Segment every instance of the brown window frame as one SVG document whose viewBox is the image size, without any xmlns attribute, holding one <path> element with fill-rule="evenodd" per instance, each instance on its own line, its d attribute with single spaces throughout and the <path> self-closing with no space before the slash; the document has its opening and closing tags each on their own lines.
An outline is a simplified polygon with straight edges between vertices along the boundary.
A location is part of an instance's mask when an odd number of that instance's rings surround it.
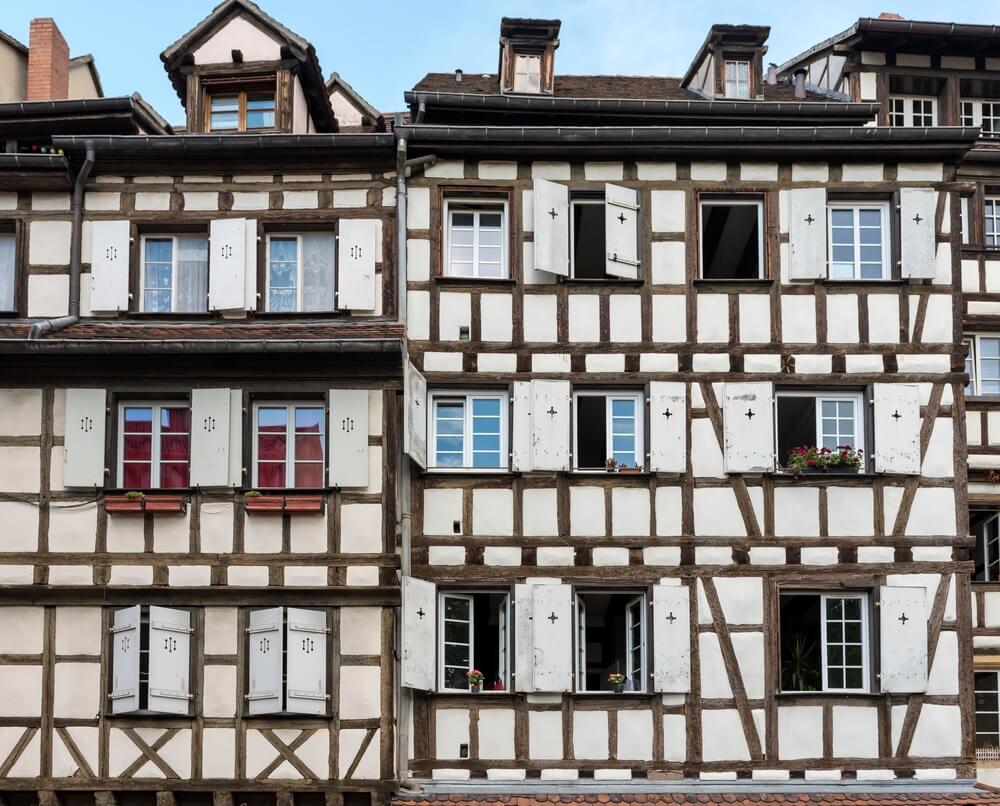
<svg viewBox="0 0 1000 806">
<path fill-rule="evenodd" d="M 230 79 L 219 80 L 203 79 L 204 115 L 203 128 L 206 133 L 228 133 L 265 132 L 279 131 L 280 127 L 278 104 L 277 80 L 275 76 L 260 76 L 237 81 Z M 249 95 L 270 92 L 274 101 L 274 125 L 267 127 L 247 128 L 247 104 Z M 235 96 L 237 100 L 237 128 L 212 129 L 212 98 L 223 96 Z"/>
</svg>

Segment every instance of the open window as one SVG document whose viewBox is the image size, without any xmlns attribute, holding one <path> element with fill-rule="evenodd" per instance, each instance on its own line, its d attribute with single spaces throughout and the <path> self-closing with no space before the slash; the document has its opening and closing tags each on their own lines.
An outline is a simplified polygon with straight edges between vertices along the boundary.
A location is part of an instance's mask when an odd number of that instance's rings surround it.
<svg viewBox="0 0 1000 806">
<path fill-rule="evenodd" d="M 570 204 L 571 214 L 570 226 L 571 230 L 571 277 L 578 279 L 605 279 L 605 226 L 604 199 L 600 196 L 578 194 L 571 196 Z"/>
<path fill-rule="evenodd" d="M 764 277 L 763 200 L 759 198 L 731 196 L 705 196 L 700 200 L 701 234 L 701 276 L 705 279 L 730 280 L 755 280 Z"/>
<path fill-rule="evenodd" d="M 608 470 L 617 467 L 624 469 L 644 468 L 643 425 L 643 398 L 640 392 L 588 391 L 576 391 L 573 396 L 574 424 L 574 470 Z"/>
<path fill-rule="evenodd" d="M 315 489 L 324 487 L 326 444 L 326 412 L 324 404 L 318 401 L 300 401 L 296 402 L 269 401 L 255 403 L 253 409 L 252 455 L 253 459 L 253 487 L 264 489 L 279 489 L 286 488 Z"/>
<path fill-rule="evenodd" d="M 508 397 L 506 393 L 488 392 L 455 392 L 435 391 L 430 394 L 430 418 L 429 429 L 432 448 L 429 466 L 439 469 L 464 469 L 491 470 L 506 469 L 508 465 Z"/>
<path fill-rule="evenodd" d="M 1000 685 L 1000 672 L 993 670 L 977 670 L 974 674 L 975 698 L 975 744 L 978 757 L 996 759 L 996 754 L 1000 749 Z"/>
<path fill-rule="evenodd" d="M 302 312 L 331 311 L 335 309 L 334 280 L 336 261 L 336 239 L 333 232 L 306 232 L 300 233 L 283 232 L 268 234 L 266 248 L 266 298 L 268 311 L 287 313 Z"/>
<path fill-rule="evenodd" d="M 1000 336 L 990 335 L 977 335 L 968 338 L 969 352 L 966 358 L 966 371 L 970 376 L 970 384 L 966 388 L 967 394 L 982 395 L 995 395 L 1000 394 Z"/>
<path fill-rule="evenodd" d="M 447 591 L 439 593 L 439 690 L 444 691 L 469 691 L 470 687 L 469 671 L 477 671 L 482 674 L 481 687 L 484 691 L 508 691 L 510 678 L 509 641 L 510 597 L 506 591 Z"/>
<path fill-rule="evenodd" d="M 869 597 L 867 592 L 782 592 L 779 597 L 780 617 L 780 640 L 781 690 L 787 692 L 867 692 L 870 688 L 871 669 L 870 664 L 871 645 L 869 623 Z"/>
<path fill-rule="evenodd" d="M 191 442 L 190 437 L 191 427 L 190 409 L 187 402 L 155 402 L 123 401 L 118 406 L 118 482 L 121 487 L 131 490 L 187 488 L 189 484 Z"/>
<path fill-rule="evenodd" d="M 15 312 L 17 300 L 16 289 L 17 272 L 16 249 L 16 236 L 14 232 L 0 229 L 0 312 Z"/>
<path fill-rule="evenodd" d="M 247 714 L 254 715 L 277 713 L 292 713 L 323 716 L 329 712 L 329 702 L 328 614 L 325 609 L 314 609 L 277 607 L 250 611 L 246 630 L 248 651 L 247 674 Z"/>
<path fill-rule="evenodd" d="M 802 450 L 814 450 L 825 456 L 843 457 L 843 464 L 837 464 L 836 469 L 848 472 L 864 469 L 867 452 L 865 446 L 863 392 L 785 391 L 778 390 L 776 394 L 775 418 L 776 456 L 779 467 L 794 466 Z M 829 463 L 825 460 L 807 465 L 829 467 Z"/>
<path fill-rule="evenodd" d="M 618 685 L 623 691 L 645 692 L 646 670 L 646 644 L 645 593 L 588 591 L 576 594 L 576 690 L 581 692 L 614 691 Z M 618 674 L 622 680 L 616 683 Z"/>
<path fill-rule="evenodd" d="M 973 579 L 977 581 L 989 581 L 994 582 L 1000 580 L 1000 513 L 995 510 L 975 510 L 970 513 L 970 531 L 976 538 Z"/>
<path fill-rule="evenodd" d="M 488 199 L 445 198 L 445 251 L 444 276 L 483 279 L 504 279 L 510 276 L 507 254 L 507 202 L 502 200 Z"/>
<path fill-rule="evenodd" d="M 144 235 L 141 239 L 140 300 L 140 311 L 147 313 L 205 313 L 208 308 L 209 242 L 206 234 L 171 234 Z"/>
</svg>

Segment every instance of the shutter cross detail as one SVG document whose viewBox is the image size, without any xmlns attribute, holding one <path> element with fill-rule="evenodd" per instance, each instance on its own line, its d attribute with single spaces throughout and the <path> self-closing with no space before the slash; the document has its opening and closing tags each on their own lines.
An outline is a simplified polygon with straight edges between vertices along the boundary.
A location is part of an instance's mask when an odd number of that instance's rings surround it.
<svg viewBox="0 0 1000 806">
<path fill-rule="evenodd" d="M 420 619 L 423 619 L 426 614 L 422 608 L 418 609 L 417 614 Z"/>
<path fill-rule="evenodd" d="M 897 410 L 893 412 L 892 418 L 898 421 L 902 416 L 898 411 L 899 410 Z"/>
<path fill-rule="evenodd" d="M 677 617 L 671 611 L 666 618 L 666 620 L 673 624 Z"/>
<path fill-rule="evenodd" d="M 623 213 L 619 213 L 618 219 L 623 225 L 627 220 Z"/>
<path fill-rule="evenodd" d="M 667 409 L 661 414 L 668 419 L 672 416 L 671 410 Z"/>
<path fill-rule="evenodd" d="M 804 220 L 807 224 L 811 226 L 811 224 L 815 222 L 815 221 L 814 217 L 813 217 L 810 212 Z"/>
<path fill-rule="evenodd" d="M 548 213 L 553 220 L 558 216 L 558 212 L 556 211 L 554 207 L 553 207 Z"/>
<path fill-rule="evenodd" d="M 550 405 L 550 409 L 546 412 L 552 416 L 553 416 L 557 413 L 553 406 Z"/>
<path fill-rule="evenodd" d="M 553 610 L 553 612 L 551 612 L 549 617 L 547 617 L 549 621 L 553 624 L 558 620 L 558 615 L 557 617 Z"/>
<path fill-rule="evenodd" d="M 905 613 L 905 612 L 898 617 L 899 622 L 905 626 L 905 623 L 909 620 Z"/>
<path fill-rule="evenodd" d="M 917 224 L 919 225 L 924 219 L 917 213 L 912 220 Z"/>
<path fill-rule="evenodd" d="M 751 408 L 750 410 L 749 407 L 745 415 L 748 419 L 752 419 L 754 415 L 754 413 Z"/>
</svg>

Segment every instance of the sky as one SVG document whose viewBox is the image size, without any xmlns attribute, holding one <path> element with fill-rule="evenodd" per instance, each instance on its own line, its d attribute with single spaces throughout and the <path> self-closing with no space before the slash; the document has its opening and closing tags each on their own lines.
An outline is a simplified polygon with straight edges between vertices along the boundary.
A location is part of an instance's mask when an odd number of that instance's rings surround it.
<svg viewBox="0 0 1000 806">
<path fill-rule="evenodd" d="M 468 72 L 494 72 L 497 67 L 500 16 L 561 18 L 560 47 L 556 54 L 556 74 L 589 73 L 682 76 L 712 22 L 771 25 L 767 60 L 779 63 L 850 26 L 860 17 L 893 11 L 909 19 L 1000 24 L 1000 15 L 994 0 L 970 0 L 951 2 L 883 0 L 791 3 L 721 0 L 512 0 L 497 4 L 488 0 L 257 0 L 260 7 L 314 45 L 325 77 L 335 70 L 380 111 L 403 109 L 402 93 L 428 72 L 448 72 L 460 67 Z M 183 111 L 160 63 L 159 53 L 201 20 L 217 3 L 213 0 L 147 0 L 138 3 L 119 0 L 33 0 L 29 3 L 4 2 L 0 7 L 0 29 L 27 44 L 30 18 L 53 16 L 70 45 L 71 55 L 94 54 L 106 96 L 139 93 L 171 123 L 183 122 Z"/>
</svg>

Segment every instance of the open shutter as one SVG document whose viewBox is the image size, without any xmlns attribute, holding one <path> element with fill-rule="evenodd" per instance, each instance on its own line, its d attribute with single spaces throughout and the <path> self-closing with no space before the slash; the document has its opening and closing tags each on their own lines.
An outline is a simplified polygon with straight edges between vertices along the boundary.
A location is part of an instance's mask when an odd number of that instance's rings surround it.
<svg viewBox="0 0 1000 806">
<path fill-rule="evenodd" d="M 373 310 L 375 306 L 375 275 L 378 231 L 378 221 L 374 219 L 342 219 L 339 223 L 338 256 L 339 277 L 337 291 L 337 307 L 341 310 Z"/>
<path fill-rule="evenodd" d="M 727 472 L 766 472 L 774 469 L 774 438 L 773 385 L 768 382 L 749 382 L 745 383 L 726 383 L 724 391 L 724 440 L 725 468 Z"/>
<path fill-rule="evenodd" d="M 287 657 L 286 712 L 316 715 L 324 715 L 328 711 L 327 674 L 327 611 L 303 609 L 288 607 L 287 612 Z"/>
<path fill-rule="evenodd" d="M 282 671 L 284 628 L 284 607 L 250 611 L 248 632 L 249 646 L 249 688 L 247 696 L 250 715 L 274 713 L 282 711 Z"/>
<path fill-rule="evenodd" d="M 404 575 L 401 588 L 403 623 L 402 640 L 401 675 L 402 685 L 416 689 L 430 691 L 435 690 L 437 649 L 436 634 L 436 587 L 434 583 Z"/>
<path fill-rule="evenodd" d="M 191 457 L 190 482 L 192 486 L 225 486 L 230 483 L 231 399 L 231 389 L 194 389 L 191 393 Z"/>
<path fill-rule="evenodd" d="M 565 471 L 570 469 L 570 417 L 571 394 L 569 381 L 547 380 L 532 380 L 531 385 L 531 466 L 533 470 Z"/>
<path fill-rule="evenodd" d="M 427 383 L 423 375 L 408 361 L 406 365 L 406 373 L 404 381 L 404 451 L 424 470 L 427 466 Z"/>
<path fill-rule="evenodd" d="M 514 472 L 526 472 L 532 470 L 531 455 L 531 381 L 516 381 L 513 385 L 511 433 L 511 467 Z"/>
<path fill-rule="evenodd" d="M 937 192 L 929 188 L 901 188 L 900 195 L 901 276 L 905 278 L 922 279 L 934 279 L 936 272 L 936 244 L 935 225 Z"/>
<path fill-rule="evenodd" d="M 329 484 L 334 487 L 367 487 L 369 482 L 368 439 L 369 426 L 368 417 L 368 389 L 330 389 L 329 394 Z"/>
<path fill-rule="evenodd" d="M 543 271 L 565 276 L 569 275 L 569 193 L 568 186 L 536 178 L 533 182 L 534 237 L 533 253 L 535 270 Z"/>
<path fill-rule="evenodd" d="M 520 692 L 534 692 L 533 665 L 533 648 L 534 644 L 532 626 L 532 585 L 522 583 L 514 584 L 513 622 L 514 630 L 514 653 L 513 690 Z"/>
<path fill-rule="evenodd" d="M 928 678 L 927 607 L 926 589 L 922 587 L 903 587 L 881 586 L 879 604 L 881 661 L 880 668 L 880 686 L 883 693 L 920 693 L 926 691 Z"/>
<path fill-rule="evenodd" d="M 627 279 L 638 279 L 639 262 L 638 243 L 638 222 L 639 214 L 638 193 L 635 189 L 609 184 L 605 184 L 605 208 L 606 274 Z"/>
<path fill-rule="evenodd" d="M 572 589 L 570 585 L 545 583 L 532 586 L 531 591 L 532 600 L 533 674 L 533 683 L 535 691 L 554 692 L 570 691 L 572 684 Z"/>
<path fill-rule="evenodd" d="M 244 273 L 243 277 L 244 287 L 244 310 L 253 312 L 257 307 L 257 268 L 258 248 L 257 221 L 253 219 L 247 219 L 245 225 Z"/>
<path fill-rule="evenodd" d="M 651 472 L 684 472 L 686 468 L 686 436 L 687 432 L 686 413 L 686 384 L 682 382 L 657 382 L 649 382 L 649 431 L 650 435 L 649 468 Z"/>
<path fill-rule="evenodd" d="M 789 226 L 790 256 L 789 277 L 794 280 L 820 279 L 826 277 L 826 190 L 822 188 L 797 188 L 789 191 Z"/>
<path fill-rule="evenodd" d="M 90 308 L 95 312 L 114 312 L 128 310 L 129 304 L 129 266 L 130 224 L 128 220 L 114 220 L 110 221 L 95 221 L 92 225 L 91 286 Z"/>
<path fill-rule="evenodd" d="M 106 396 L 105 389 L 67 389 L 65 401 L 64 482 L 65 487 L 103 487 L 105 483 L 105 460 Z"/>
<path fill-rule="evenodd" d="M 244 478 L 242 429 L 243 425 L 243 395 L 241 390 L 230 390 L 230 400 L 229 433 L 230 437 L 229 452 L 229 486 L 242 487 Z"/>
<path fill-rule="evenodd" d="M 885 384 L 875 383 L 874 388 L 874 463 L 876 472 L 911 474 L 915 475 L 920 473 L 920 410 L 919 391 L 917 385 L 901 384 Z"/>
<path fill-rule="evenodd" d="M 242 310 L 246 308 L 247 241 L 248 221 L 243 218 L 230 218 L 210 221 L 209 297 L 209 310 Z M 250 251 L 255 254 L 256 249 Z"/>
<path fill-rule="evenodd" d="M 187 715 L 191 699 L 190 682 L 191 615 L 189 611 L 155 606 L 149 606 L 149 661 L 148 706 L 150 711 Z"/>
<path fill-rule="evenodd" d="M 689 591 L 688 586 L 671 586 L 659 584 L 652 587 L 653 691 L 665 693 L 683 693 L 690 691 L 690 651 L 691 647 Z"/>
<path fill-rule="evenodd" d="M 133 712 L 139 710 L 140 629 L 140 605 L 114 611 L 111 630 L 112 636 L 112 682 L 110 694 L 111 710 L 113 714 Z"/>
</svg>

